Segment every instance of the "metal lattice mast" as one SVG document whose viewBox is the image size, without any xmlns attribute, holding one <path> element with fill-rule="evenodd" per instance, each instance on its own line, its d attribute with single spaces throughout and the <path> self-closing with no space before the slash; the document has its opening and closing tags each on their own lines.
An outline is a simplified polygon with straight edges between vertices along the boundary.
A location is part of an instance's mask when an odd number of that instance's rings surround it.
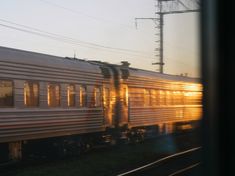
<svg viewBox="0 0 235 176">
<path fill-rule="evenodd" d="M 159 14 L 155 13 L 155 14 L 159 20 L 157 24 L 154 24 L 157 26 L 155 27 L 157 31 L 156 36 L 159 38 L 156 41 L 157 46 L 156 46 L 155 50 L 156 52 L 155 56 L 158 57 L 159 57 L 159 62 L 151 63 L 154 65 L 159 65 L 159 72 L 162 73 L 163 73 L 164 60 L 163 59 L 163 29 L 164 22 L 163 23 L 163 19 L 164 21 L 162 12 L 163 9 L 162 2 L 161 0 L 159 1 L 156 0 L 155 2 L 156 2 L 155 6 L 156 10 L 156 12 L 160 12 Z"/>
<path fill-rule="evenodd" d="M 137 27 L 137 20 L 152 20 L 155 24 L 156 34 L 156 41 L 155 56 L 157 60 L 157 62 L 151 64 L 155 65 L 159 65 L 159 73 L 163 73 L 164 60 L 163 53 L 164 55 L 163 43 L 164 29 L 163 31 L 164 21 L 164 15 L 171 14 L 182 13 L 199 12 L 200 2 L 200 0 L 155 0 L 155 9 L 156 7 L 155 13 L 155 17 L 153 18 L 135 18 L 136 25 Z"/>
</svg>

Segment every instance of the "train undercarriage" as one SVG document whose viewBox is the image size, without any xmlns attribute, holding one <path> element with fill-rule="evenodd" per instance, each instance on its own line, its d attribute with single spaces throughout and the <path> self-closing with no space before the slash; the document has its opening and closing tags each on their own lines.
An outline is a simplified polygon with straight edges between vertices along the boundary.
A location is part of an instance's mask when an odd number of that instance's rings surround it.
<svg viewBox="0 0 235 176">
<path fill-rule="evenodd" d="M 85 153 L 94 148 L 101 147 L 119 145 L 123 144 L 136 143 L 142 142 L 147 139 L 153 138 L 168 134 L 177 133 L 181 133 L 199 128 L 201 122 L 197 121 L 187 121 L 185 122 L 167 123 L 151 126 L 135 127 L 129 128 L 126 126 L 119 128 L 108 129 L 104 132 L 85 134 L 57 137 L 48 138 L 44 139 L 40 139 L 20 141 L 13 142 L 0 144 L 0 163 L 12 161 L 18 161 L 23 160 L 29 158 L 44 158 L 49 157 L 53 158 L 57 157 L 74 156 L 78 156 L 83 153 Z"/>
</svg>

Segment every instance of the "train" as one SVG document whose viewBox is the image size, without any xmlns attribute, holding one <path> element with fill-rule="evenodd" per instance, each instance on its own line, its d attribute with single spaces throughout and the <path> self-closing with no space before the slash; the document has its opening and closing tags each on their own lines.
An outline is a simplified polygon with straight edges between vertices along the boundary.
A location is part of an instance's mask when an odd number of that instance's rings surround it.
<svg viewBox="0 0 235 176">
<path fill-rule="evenodd" d="M 60 151 L 59 153 L 79 152 L 88 148 L 97 143 L 115 144 L 119 141 L 143 140 L 144 138 L 153 134 L 167 134 L 175 131 L 196 128 L 202 116 L 202 85 L 199 78 L 193 78 L 177 75 L 161 74 L 157 72 L 134 68 L 126 61 L 121 62 L 121 64 L 113 64 L 105 62 L 65 57 L 61 57 L 4 47 L 0 47 L 0 160 L 21 160 L 33 148 L 39 149 L 43 146 L 47 146 L 46 151 Z"/>
</svg>

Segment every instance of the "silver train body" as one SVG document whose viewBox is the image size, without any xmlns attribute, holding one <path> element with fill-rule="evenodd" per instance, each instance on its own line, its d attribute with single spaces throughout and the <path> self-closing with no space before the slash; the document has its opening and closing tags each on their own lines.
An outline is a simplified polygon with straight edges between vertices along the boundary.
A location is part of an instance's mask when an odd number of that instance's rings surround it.
<svg viewBox="0 0 235 176">
<path fill-rule="evenodd" d="M 7 99 L 5 94 L 0 92 L 0 145 L 6 145 L 9 157 L 14 159 L 22 157 L 22 144 L 28 141 L 42 139 L 47 139 L 64 136 L 91 134 L 107 134 L 107 129 L 125 129 L 124 131 L 135 129 L 145 129 L 146 127 L 157 126 L 160 132 L 173 132 L 176 123 L 192 122 L 200 120 L 202 111 L 201 97 L 202 95 L 202 86 L 198 79 L 191 78 L 180 76 L 168 75 L 139 69 L 131 68 L 124 61 L 122 65 L 117 65 L 93 61 L 88 61 L 71 58 L 65 58 L 31 52 L 2 47 L 0 47 L 0 89 L 4 92 L 6 83 L 10 83 L 11 95 L 11 103 L 6 103 Z M 37 103 L 33 106 L 27 106 L 27 91 L 25 87 L 27 83 L 35 83 L 37 86 Z M 50 106 L 50 99 L 59 102 L 54 106 Z M 50 90 L 50 85 L 57 85 L 57 90 L 52 86 Z M 69 93 L 69 85 L 72 89 Z M 187 124 L 183 127 L 187 129 Z M 58 95 L 53 92 L 57 91 Z M 3 106 L 6 104 L 10 106 Z"/>
</svg>

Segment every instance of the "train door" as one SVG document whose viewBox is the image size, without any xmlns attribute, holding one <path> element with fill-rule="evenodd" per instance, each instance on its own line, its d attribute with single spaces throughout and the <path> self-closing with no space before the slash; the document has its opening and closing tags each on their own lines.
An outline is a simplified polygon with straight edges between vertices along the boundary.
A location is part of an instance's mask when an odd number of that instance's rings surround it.
<svg viewBox="0 0 235 176">
<path fill-rule="evenodd" d="M 120 94 L 121 100 L 120 98 L 121 104 L 121 118 L 120 125 L 126 125 L 128 122 L 129 114 L 128 109 L 129 111 L 128 104 L 129 106 L 128 90 L 128 86 L 126 84 L 122 84 Z"/>
<path fill-rule="evenodd" d="M 111 101 L 112 97 L 110 87 L 104 86 L 103 87 L 103 102 L 104 118 L 104 123 L 106 127 L 109 127 L 113 125 L 112 113 L 113 113 L 112 107 L 112 103 Z"/>
</svg>

